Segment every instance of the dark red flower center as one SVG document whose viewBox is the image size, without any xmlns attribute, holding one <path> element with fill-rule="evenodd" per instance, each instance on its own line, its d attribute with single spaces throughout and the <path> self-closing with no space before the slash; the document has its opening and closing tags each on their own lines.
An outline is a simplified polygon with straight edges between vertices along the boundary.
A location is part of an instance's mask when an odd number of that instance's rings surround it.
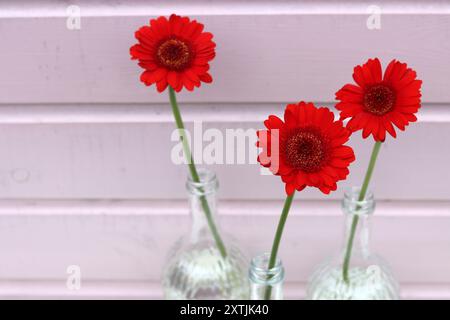
<svg viewBox="0 0 450 320">
<path fill-rule="evenodd" d="M 181 70 L 185 68 L 190 64 L 192 57 L 192 53 L 188 44 L 180 39 L 172 38 L 164 41 L 160 44 L 156 52 L 156 58 L 160 65 L 167 68 L 171 70 Z"/>
<path fill-rule="evenodd" d="M 365 93 L 364 98 L 364 102 L 363 100 L 365 110 L 373 114 L 381 116 L 387 113 L 393 109 L 395 102 L 395 94 L 393 90 L 389 87 L 385 85 L 381 84 L 379 85 L 375 85 L 368 88 Z"/>
<path fill-rule="evenodd" d="M 310 173 L 319 171 L 322 167 L 324 161 L 327 157 L 328 152 L 327 144 L 323 136 L 315 130 L 306 128 L 298 129 L 292 132 L 285 142 L 285 159 L 288 165 L 306 172 Z"/>
</svg>

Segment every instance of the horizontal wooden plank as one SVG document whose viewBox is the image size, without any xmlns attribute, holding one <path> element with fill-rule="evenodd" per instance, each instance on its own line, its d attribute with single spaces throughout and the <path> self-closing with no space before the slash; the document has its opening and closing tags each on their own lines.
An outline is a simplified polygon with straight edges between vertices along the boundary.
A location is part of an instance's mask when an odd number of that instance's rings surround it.
<svg viewBox="0 0 450 320">
<path fill-rule="evenodd" d="M 173 164 L 171 157 L 172 148 L 178 143 L 170 140 L 174 128 L 170 113 L 167 109 L 164 114 L 157 115 L 155 121 L 145 112 L 140 123 L 136 115 L 130 115 L 131 120 L 117 123 L 118 115 L 91 123 L 81 120 L 71 121 L 69 116 L 55 121 L 48 118 L 39 111 L 34 119 L 28 111 L 27 121 L 14 123 L 6 121 L 0 125 L 0 150 L 4 150 L 0 159 L 0 192 L 2 198 L 67 199 L 180 199 L 185 197 L 184 181 L 187 173 L 185 165 Z M 397 139 L 388 139 L 383 146 L 371 186 L 379 199 L 397 199 L 450 200 L 450 191 L 446 182 L 450 180 L 450 171 L 445 169 L 450 161 L 450 147 L 445 137 L 450 136 L 450 122 L 440 121 L 440 117 L 448 117 L 445 112 L 431 113 L 428 120 L 413 124 L 404 133 L 400 133 Z M 216 171 L 221 184 L 220 194 L 223 199 L 280 199 L 284 197 L 283 186 L 278 177 L 262 175 L 255 156 L 251 157 L 250 153 L 253 143 L 248 143 L 239 153 L 245 156 L 245 164 L 238 164 L 237 158 L 230 164 L 225 164 L 227 155 L 231 157 L 231 151 L 225 149 L 227 140 L 232 141 L 233 137 L 226 137 L 227 130 L 246 129 L 262 129 L 262 120 L 269 113 L 282 114 L 283 105 L 279 105 L 273 112 L 263 108 L 263 113 L 254 108 L 251 113 L 248 109 L 240 119 L 233 113 L 228 115 L 219 111 L 214 117 L 214 108 L 203 114 L 198 108 L 191 113 L 188 108 L 184 108 L 188 120 L 205 118 L 200 135 L 211 129 L 218 129 L 223 143 L 223 157 L 218 158 L 223 164 L 202 163 Z M 350 168 L 351 174 L 347 180 L 339 184 L 339 191 L 332 194 L 332 198 L 341 198 L 344 187 L 361 184 L 373 142 L 361 139 L 360 132 L 353 135 L 350 144 L 355 149 L 357 160 Z M 204 160 L 201 153 L 210 142 L 202 141 L 198 143 L 194 142 L 194 150 L 197 161 Z M 306 190 L 301 197 L 308 199 L 323 199 L 323 195 L 315 190 Z M 194 136 L 192 122 L 188 122 L 188 127 Z M 86 117 L 92 121 L 93 113 Z M 221 118 L 233 120 L 229 121 L 216 120 Z M 249 137 L 256 137 L 250 130 Z"/>
<path fill-rule="evenodd" d="M 7 202 L 1 201 L 0 250 L 2 257 L 0 280 L 16 281 L 65 280 L 68 265 L 79 265 L 84 281 L 159 281 L 168 250 L 178 237 L 189 231 L 189 221 L 186 202 L 80 202 L 76 203 L 20 202 Z M 379 202 L 373 220 L 373 249 L 390 263 L 400 282 L 407 284 L 424 285 L 450 283 L 450 253 L 448 249 L 450 245 L 450 203 L 410 202 Z M 306 282 L 314 267 L 339 249 L 343 230 L 341 209 L 338 202 L 303 201 L 300 196 L 293 205 L 283 239 L 280 254 L 286 269 L 287 282 Z M 242 248 L 252 256 L 269 249 L 272 238 L 266 235 L 274 233 L 283 201 L 224 202 L 220 206 L 222 227 L 240 241 Z"/>
<path fill-rule="evenodd" d="M 374 3 L 370 0 L 344 0 L 338 1 L 316 0 L 306 0 L 298 1 L 286 0 L 268 1 L 262 0 L 256 1 L 228 0 L 191 0 L 187 1 L 181 0 L 137 0 L 117 1 L 111 4 L 108 0 L 72 0 L 69 4 L 58 0 L 40 0 L 38 4 L 35 0 L 23 0 L 19 2 L 12 0 L 5 0 L 0 3 L 0 17 L 10 18 L 15 17 L 67 17 L 67 8 L 71 5 L 79 6 L 83 16 L 137 16 L 145 14 L 150 15 L 168 15 L 175 11 L 188 15 L 235 15 L 252 14 L 256 15 L 279 14 L 322 14 L 326 13 L 333 14 L 365 14 Z M 408 14 L 436 14 L 449 13 L 450 9 L 446 1 L 432 0 L 404 0 L 400 1 L 384 0 L 378 0 L 375 4 L 381 7 L 383 13 Z"/>
<path fill-rule="evenodd" d="M 450 92 L 448 88 L 449 65 L 444 63 L 450 54 L 450 4 L 446 1 L 377 1 L 382 10 L 380 31 L 366 28 L 368 1 L 205 1 L 150 1 L 132 0 L 107 4 L 103 1 L 70 1 L 81 8 L 81 30 L 67 30 L 67 3 L 55 0 L 37 1 L 25 0 L 0 2 L 0 36 L 2 40 L 0 55 L 0 196 L 11 201 L 0 201 L 0 298 L 159 298 L 161 293 L 158 283 L 166 253 L 176 238 L 188 229 L 187 211 L 184 186 L 186 168 L 171 163 L 173 119 L 167 104 L 167 96 L 138 83 L 140 69 L 129 58 L 128 49 L 134 42 L 133 31 L 153 16 L 175 12 L 199 18 L 215 36 L 218 57 L 212 63 L 213 83 L 191 93 L 182 93 L 179 97 L 189 129 L 194 121 L 202 120 L 205 128 L 214 128 L 223 133 L 228 129 L 258 129 L 268 113 L 281 114 L 287 101 L 310 100 L 331 106 L 335 91 L 351 79 L 352 68 L 369 57 L 378 56 L 385 62 L 393 58 L 407 61 L 424 81 L 423 92 L 424 107 L 419 114 L 420 122 L 408 128 L 408 132 L 384 144 L 372 186 L 379 201 L 374 221 L 374 249 L 390 262 L 403 287 L 403 298 L 450 298 L 450 234 L 450 191 L 448 187 L 450 155 Z M 284 197 L 283 186 L 277 177 L 261 175 L 258 164 L 213 165 L 221 184 L 223 227 L 239 239 L 251 256 L 268 249 Z M 298 195 L 289 219 L 281 251 L 287 274 L 287 298 L 303 298 L 306 280 L 315 266 L 335 248 L 342 231 L 339 202 L 318 200 L 325 197 L 317 191 L 309 190 Z M 340 199 L 345 187 L 361 183 L 371 146 L 357 134 L 351 140 L 359 159 L 351 168 L 351 175 L 330 198 Z M 73 264 L 81 265 L 85 289 L 76 293 L 65 288 L 66 267 Z"/>
<path fill-rule="evenodd" d="M 444 63 L 450 52 L 450 35 L 446 31 L 450 26 L 449 3 L 435 1 L 427 6 L 402 4 L 396 7 L 406 13 L 410 7 L 418 11 L 408 14 L 382 14 L 380 30 L 369 30 L 366 25 L 368 14 L 355 14 L 353 5 L 342 6 L 334 4 L 331 9 L 311 4 L 312 12 L 304 11 L 301 2 L 282 1 L 271 10 L 271 4 L 265 4 L 265 10 L 253 13 L 253 9 L 260 8 L 261 1 L 249 2 L 233 15 L 234 5 L 221 1 L 208 2 L 207 11 L 204 2 L 199 4 L 181 1 L 169 6 L 159 2 L 144 4 L 144 9 L 121 2 L 122 7 L 129 7 L 135 13 L 112 13 L 100 16 L 106 6 L 83 1 L 80 8 L 89 16 L 81 16 L 81 30 L 69 30 L 66 26 L 66 17 L 43 10 L 26 10 L 27 6 L 20 6 L 11 12 L 11 18 L 0 19 L 0 36 L 2 43 L 0 54 L 0 90 L 0 103 L 160 103 L 167 100 L 166 94 L 157 94 L 155 88 L 146 88 L 139 81 L 140 69 L 129 58 L 128 48 L 135 42 L 134 31 L 151 17 L 164 12 L 188 13 L 202 21 L 215 36 L 217 44 L 217 57 L 212 63 L 213 84 L 204 86 L 192 93 L 182 93 L 180 98 L 187 102 L 267 102 L 307 100 L 333 102 L 335 92 L 344 84 L 351 81 L 353 67 L 374 56 L 380 57 L 385 64 L 391 59 L 396 58 L 409 63 L 424 81 L 423 98 L 425 102 L 450 102 L 448 83 L 449 65 Z M 433 8 L 441 14 L 427 14 L 427 8 Z M 20 12 L 32 12 L 31 17 L 21 17 Z M 43 16 L 50 16 L 43 19 L 38 17 L 41 11 Z"/>
</svg>

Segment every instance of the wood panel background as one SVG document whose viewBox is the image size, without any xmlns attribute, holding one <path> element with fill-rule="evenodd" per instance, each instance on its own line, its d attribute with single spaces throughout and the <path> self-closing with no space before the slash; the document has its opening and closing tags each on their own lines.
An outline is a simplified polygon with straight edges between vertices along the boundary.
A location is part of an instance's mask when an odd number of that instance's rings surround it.
<svg viewBox="0 0 450 320">
<path fill-rule="evenodd" d="M 0 6 L 0 258 L 0 297 L 85 297 L 158 298 L 162 295 L 158 284 L 167 249 L 188 226 L 188 214 L 184 186 L 186 168 L 170 163 L 173 123 L 166 95 L 139 84 L 140 69 L 129 58 L 128 48 L 134 43 L 133 32 L 152 17 L 173 12 L 190 15 L 202 21 L 215 36 L 218 57 L 212 63 L 213 83 L 191 93 L 180 93 L 179 100 L 189 128 L 201 120 L 205 129 L 260 129 L 267 114 L 281 115 L 286 103 L 305 100 L 332 107 L 335 91 L 351 80 L 352 67 L 378 55 L 385 65 L 393 58 L 409 62 L 423 81 L 423 106 L 417 123 L 383 145 L 372 186 L 379 203 L 374 220 L 374 248 L 390 262 L 403 287 L 405 298 L 450 298 L 450 232 L 450 169 L 450 64 L 450 1 L 378 1 L 382 13 L 380 31 L 366 28 L 368 1 L 115 1 L 71 1 L 81 9 L 81 30 L 67 30 L 67 1 L 1 1 Z M 359 160 L 352 165 L 350 178 L 339 185 L 340 189 L 328 199 L 313 189 L 298 195 L 286 232 L 281 253 L 287 272 L 287 298 L 303 297 L 305 284 L 314 266 L 335 250 L 342 231 L 339 202 L 345 187 L 360 184 L 372 146 L 357 133 L 350 139 Z M 231 230 L 251 255 L 268 249 L 282 203 L 283 187 L 278 178 L 260 174 L 259 165 L 246 163 L 238 165 L 211 165 L 219 176 L 224 230 Z M 65 289 L 66 267 L 72 263 L 82 266 L 83 286 L 79 293 Z"/>
</svg>

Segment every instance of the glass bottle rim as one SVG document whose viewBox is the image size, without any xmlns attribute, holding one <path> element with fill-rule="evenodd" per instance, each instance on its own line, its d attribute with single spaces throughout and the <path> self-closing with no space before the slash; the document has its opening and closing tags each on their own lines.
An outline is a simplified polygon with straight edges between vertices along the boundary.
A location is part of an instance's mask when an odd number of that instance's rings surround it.
<svg viewBox="0 0 450 320">
<path fill-rule="evenodd" d="M 359 195 L 362 187 L 357 186 L 355 187 L 351 187 L 346 190 L 344 194 L 344 197 L 342 201 L 342 206 L 345 212 L 351 214 L 369 214 L 373 213 L 375 206 L 375 202 L 373 193 L 371 190 L 367 190 L 365 195 L 364 200 L 359 200 Z"/>
<path fill-rule="evenodd" d="M 215 173 L 211 170 L 204 168 L 199 168 L 197 171 L 199 178 L 200 182 L 195 182 L 190 174 L 188 175 L 186 185 L 188 192 L 194 195 L 207 195 L 216 192 L 218 188 L 218 181 Z"/>
<path fill-rule="evenodd" d="M 269 269 L 268 266 L 270 258 L 270 253 L 264 253 L 254 257 L 251 261 L 250 266 L 249 275 L 251 280 L 256 283 L 268 285 L 272 285 L 281 281 L 284 277 L 284 268 L 280 259 L 277 257 L 274 267 Z"/>
</svg>

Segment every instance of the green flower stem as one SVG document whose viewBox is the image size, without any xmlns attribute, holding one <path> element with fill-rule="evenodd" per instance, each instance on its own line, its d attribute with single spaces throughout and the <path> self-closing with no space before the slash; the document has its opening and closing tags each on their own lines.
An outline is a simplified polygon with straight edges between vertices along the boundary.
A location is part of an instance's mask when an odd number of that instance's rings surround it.
<svg viewBox="0 0 450 320">
<path fill-rule="evenodd" d="M 173 113 L 175 120 L 183 146 L 184 153 L 187 161 L 192 179 L 195 183 L 200 183 L 200 179 L 193 159 L 188 140 L 186 134 L 184 125 L 173 88 L 169 85 L 169 95 Z M 224 244 L 222 240 L 212 216 L 209 204 L 205 196 L 203 194 L 200 199 L 203 210 L 206 217 L 209 228 L 212 234 L 218 248 L 223 258 L 227 257 L 227 252 Z"/>
<path fill-rule="evenodd" d="M 359 214 L 354 214 L 352 221 L 349 238 L 346 246 L 346 250 L 344 258 L 343 267 L 343 278 L 346 283 L 349 283 L 349 279 L 348 274 L 351 255 L 354 239 L 357 227 L 359 220 Z M 371 157 L 362 186 L 359 194 L 358 201 L 364 201 L 372 175 L 376 162 L 380 149 L 382 142 L 378 141 L 374 144 Z M 357 205 L 356 210 L 358 210 L 361 208 Z"/>
<path fill-rule="evenodd" d="M 273 243 L 271 252 L 268 265 L 268 270 L 269 270 L 275 267 L 277 256 L 278 251 L 285 224 L 287 219 L 290 208 L 294 197 L 295 191 L 294 193 L 286 197 L 286 198 L 280 219 L 278 225 Z M 271 295 L 272 287 L 268 285 L 265 290 L 264 300 L 270 300 Z"/>
</svg>

